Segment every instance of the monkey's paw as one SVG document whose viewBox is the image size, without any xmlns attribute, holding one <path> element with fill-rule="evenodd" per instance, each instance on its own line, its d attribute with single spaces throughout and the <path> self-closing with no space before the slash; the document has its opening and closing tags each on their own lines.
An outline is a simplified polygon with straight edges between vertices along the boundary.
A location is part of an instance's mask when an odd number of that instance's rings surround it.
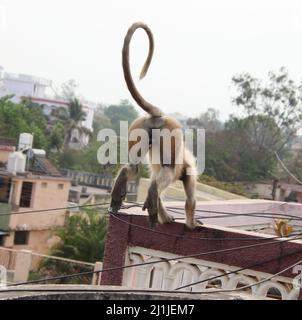
<svg viewBox="0 0 302 320">
<path fill-rule="evenodd" d="M 175 220 L 175 218 L 171 215 L 167 213 L 163 214 L 162 215 L 160 211 L 159 213 L 159 221 L 161 224 L 165 224 L 174 222 Z"/>
<path fill-rule="evenodd" d="M 144 211 L 147 209 L 149 217 L 149 220 L 150 228 L 154 229 L 158 221 L 158 208 L 157 199 L 154 197 L 149 197 L 149 195 L 145 202 L 142 209 Z"/>
<path fill-rule="evenodd" d="M 117 213 L 121 207 L 122 203 L 122 201 L 116 201 L 112 199 L 111 202 L 109 209 L 108 207 L 108 212 L 111 213 Z"/>
<path fill-rule="evenodd" d="M 122 192 L 121 193 L 121 189 L 118 189 L 114 191 L 111 196 L 111 202 L 109 210 L 108 208 L 109 213 L 117 213 L 121 207 L 122 205 L 122 203 L 125 198 L 126 194 Z"/>
<path fill-rule="evenodd" d="M 194 230 L 196 227 L 200 227 L 204 225 L 203 224 L 200 220 L 195 220 L 191 222 L 188 222 L 187 220 L 186 225 L 190 230 Z"/>
</svg>

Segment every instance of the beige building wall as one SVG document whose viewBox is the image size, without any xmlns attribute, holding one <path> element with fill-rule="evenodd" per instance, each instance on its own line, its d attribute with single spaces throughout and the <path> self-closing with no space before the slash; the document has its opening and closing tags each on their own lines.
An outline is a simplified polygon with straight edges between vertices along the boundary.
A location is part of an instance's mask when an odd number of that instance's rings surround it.
<svg viewBox="0 0 302 320">
<path fill-rule="evenodd" d="M 70 180 L 65 178 L 59 178 L 43 176 L 28 176 L 26 177 L 18 176 L 13 178 L 12 207 L 12 211 L 21 214 L 12 214 L 10 217 L 9 228 L 11 232 L 10 236 L 6 237 L 5 246 L 14 248 L 31 250 L 43 253 L 47 253 L 52 241 L 52 232 L 55 227 L 62 226 L 64 225 L 67 212 L 66 208 L 68 204 L 68 197 L 70 186 Z M 30 207 L 20 207 L 20 201 L 23 182 L 32 182 L 33 186 Z M 15 230 L 23 231 L 29 231 L 28 245 L 14 245 Z M 27 211 L 52 209 L 55 208 L 61 208 L 63 209 L 51 211 L 26 213 Z"/>
<path fill-rule="evenodd" d="M 40 253 L 48 253 L 48 251 L 55 243 L 57 239 L 53 234 L 53 230 L 49 229 L 47 230 L 30 230 L 29 235 L 28 244 L 26 245 L 14 245 L 14 241 L 15 231 L 11 231 L 9 236 L 7 237 L 6 238 L 5 246 L 20 250 L 22 249 L 29 250 Z"/>
<path fill-rule="evenodd" d="M 0 163 L 6 163 L 8 162 L 9 154 L 14 151 L 15 151 L 15 148 L 14 147 L 0 146 Z"/>
</svg>

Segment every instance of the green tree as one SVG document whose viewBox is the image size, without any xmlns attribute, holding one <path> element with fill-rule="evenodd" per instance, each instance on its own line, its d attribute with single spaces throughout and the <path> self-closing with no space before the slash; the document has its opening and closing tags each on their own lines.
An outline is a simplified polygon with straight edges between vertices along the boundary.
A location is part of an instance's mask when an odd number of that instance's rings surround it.
<svg viewBox="0 0 302 320">
<path fill-rule="evenodd" d="M 294 138 L 302 119 L 302 105 L 301 86 L 297 85 L 294 81 L 290 79 L 286 69 L 283 67 L 277 72 L 269 72 L 267 83 L 264 83 L 248 74 L 244 74 L 232 77 L 233 83 L 239 94 L 232 100 L 236 105 L 242 108 L 247 117 L 249 134 L 254 144 L 260 149 L 267 149 L 271 154 L 275 151 L 279 151 Z M 234 116 L 232 120 L 236 120 Z"/>
<path fill-rule="evenodd" d="M 112 128 L 112 124 L 110 119 L 105 115 L 104 110 L 105 112 L 105 107 L 101 106 L 100 106 L 95 110 L 94 114 L 93 125 L 93 135 L 92 140 L 95 141 L 97 140 L 97 135 L 99 131 L 103 129 Z"/>
<path fill-rule="evenodd" d="M 128 100 L 121 100 L 120 104 L 118 105 L 111 105 L 105 108 L 104 109 L 104 114 L 110 121 L 112 126 L 112 130 L 113 128 L 117 134 L 119 134 L 120 122 L 121 121 L 127 121 L 129 125 L 138 117 L 138 113 L 137 112 L 132 104 L 130 104 Z"/>
<path fill-rule="evenodd" d="M 71 140 L 73 130 L 78 130 L 79 134 L 91 135 L 91 131 L 86 128 L 82 126 L 81 122 L 86 120 L 86 115 L 83 109 L 83 105 L 81 103 L 78 98 L 73 98 L 69 101 L 67 109 L 62 107 L 57 110 L 55 114 L 62 122 L 64 125 L 65 130 L 64 135 L 64 147 L 67 148 Z"/>
<path fill-rule="evenodd" d="M 243 188 L 240 184 L 232 182 L 225 182 L 219 181 L 215 178 L 204 174 L 199 176 L 198 181 L 205 184 L 224 190 L 229 192 L 244 196 L 247 196 Z"/>
<path fill-rule="evenodd" d="M 207 136 L 206 149 L 206 174 L 215 176 L 217 179 L 226 181 L 243 180 L 252 181 L 274 177 L 276 173 L 277 164 L 274 152 L 285 153 L 290 142 L 294 137 L 302 119 L 302 111 L 301 88 L 291 80 L 285 68 L 281 68 L 277 73 L 269 72 L 268 82 L 264 83 L 248 74 L 244 74 L 233 77 L 233 83 L 237 91 L 237 96 L 232 100 L 236 105 L 243 109 L 244 117 L 231 116 L 229 120 L 225 123 L 225 130 Z"/>
<path fill-rule="evenodd" d="M 64 82 L 61 86 L 61 92 L 58 96 L 57 94 L 57 98 L 61 98 L 62 97 L 66 100 L 71 100 L 77 97 L 78 96 L 77 91 L 79 87 L 79 84 L 73 79 L 69 79 L 68 81 Z"/>
<path fill-rule="evenodd" d="M 89 209 L 77 214 L 75 214 L 69 217 L 65 225 L 56 229 L 53 234 L 59 238 L 59 242 L 51 248 L 50 255 L 86 262 L 94 263 L 103 259 L 105 240 L 108 222 L 106 216 L 102 215 L 95 209 Z M 44 278 L 49 276 L 62 275 L 87 271 L 91 271 L 91 269 L 79 264 L 52 259 L 46 259 L 41 262 L 36 272 L 30 276 L 33 278 Z M 75 278 L 67 282 L 78 283 L 91 283 L 91 276 L 84 278 Z M 64 281 L 59 281 L 59 283 L 64 282 Z"/>
<path fill-rule="evenodd" d="M 223 124 L 222 123 L 219 119 L 219 111 L 213 108 L 208 108 L 204 113 L 200 114 L 200 116 L 196 118 L 189 118 L 187 121 L 187 125 L 192 128 L 202 128 L 206 130 L 206 132 L 214 132 L 222 129 L 223 128 Z"/>
<path fill-rule="evenodd" d="M 51 249 L 51 254 L 57 256 L 88 262 L 102 261 L 103 257 L 106 232 L 107 228 L 107 218 L 94 209 L 86 209 L 82 213 L 73 215 L 69 217 L 65 225 L 56 229 L 54 234 L 60 238 L 60 242 Z"/>
<path fill-rule="evenodd" d="M 74 149 L 70 148 L 64 148 L 59 151 L 60 152 L 55 152 L 51 153 L 50 158 L 56 165 L 57 166 L 61 168 L 66 168 L 78 170 L 84 170 L 82 167 L 82 163 L 81 158 L 85 157 L 84 156 L 83 150 Z"/>
<path fill-rule="evenodd" d="M 64 126 L 61 122 L 57 122 L 53 127 L 50 134 L 50 148 L 54 149 L 57 151 L 59 151 L 62 147 L 64 143 L 64 132 L 65 134 Z"/>
<path fill-rule="evenodd" d="M 11 138 L 18 140 L 20 133 L 26 132 L 34 134 L 34 147 L 39 148 L 48 149 L 47 126 L 46 120 L 41 109 L 38 105 L 32 105 L 27 99 L 19 103 L 15 103 L 10 100 L 12 96 L 8 96 L 0 98 L 0 136 Z"/>
</svg>

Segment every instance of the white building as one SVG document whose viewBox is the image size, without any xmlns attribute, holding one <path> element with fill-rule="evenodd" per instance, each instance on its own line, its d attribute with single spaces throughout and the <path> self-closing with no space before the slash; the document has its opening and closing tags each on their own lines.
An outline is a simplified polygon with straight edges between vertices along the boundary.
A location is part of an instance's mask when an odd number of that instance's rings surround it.
<svg viewBox="0 0 302 320">
<path fill-rule="evenodd" d="M 18 103 L 22 97 L 44 97 L 48 94 L 46 89 L 50 89 L 52 85 L 52 81 L 47 79 L 40 78 L 33 76 L 24 74 L 20 74 L 10 73 L 4 71 L 3 67 L 0 66 L 0 96 L 14 94 L 13 101 Z"/>
<path fill-rule="evenodd" d="M 55 97 L 52 87 L 52 81 L 47 79 L 37 77 L 30 75 L 9 73 L 4 71 L 3 67 L 0 66 L 0 97 L 13 94 L 14 95 L 11 100 L 16 103 L 20 102 L 21 99 L 28 96 L 32 101 L 43 105 L 43 113 L 48 116 L 50 115 L 52 110 L 59 107 L 67 107 L 68 102 L 62 98 Z M 93 127 L 92 128 L 94 112 L 98 104 L 82 100 L 81 99 L 86 115 L 86 119 L 82 122 L 82 126 L 92 131 Z M 87 136 L 82 138 L 80 143 L 87 144 L 89 140 Z"/>
</svg>

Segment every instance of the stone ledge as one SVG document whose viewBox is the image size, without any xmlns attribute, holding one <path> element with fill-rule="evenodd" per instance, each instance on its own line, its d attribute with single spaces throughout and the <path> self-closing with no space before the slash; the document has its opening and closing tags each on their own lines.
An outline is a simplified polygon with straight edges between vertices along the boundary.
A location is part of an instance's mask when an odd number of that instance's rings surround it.
<svg viewBox="0 0 302 320">
<path fill-rule="evenodd" d="M 210 293 L 201 295 L 186 293 L 165 293 L 155 292 L 151 290 L 138 290 L 132 293 L 130 288 L 118 286 L 103 286 L 81 285 L 26 285 L 15 288 L 19 291 L 3 292 L 0 291 L 0 300 L 148 300 L 226 300 L 263 300 L 263 297 L 253 297 L 240 293 Z M 42 291 L 27 291 L 31 289 L 36 290 L 44 290 Z"/>
</svg>

